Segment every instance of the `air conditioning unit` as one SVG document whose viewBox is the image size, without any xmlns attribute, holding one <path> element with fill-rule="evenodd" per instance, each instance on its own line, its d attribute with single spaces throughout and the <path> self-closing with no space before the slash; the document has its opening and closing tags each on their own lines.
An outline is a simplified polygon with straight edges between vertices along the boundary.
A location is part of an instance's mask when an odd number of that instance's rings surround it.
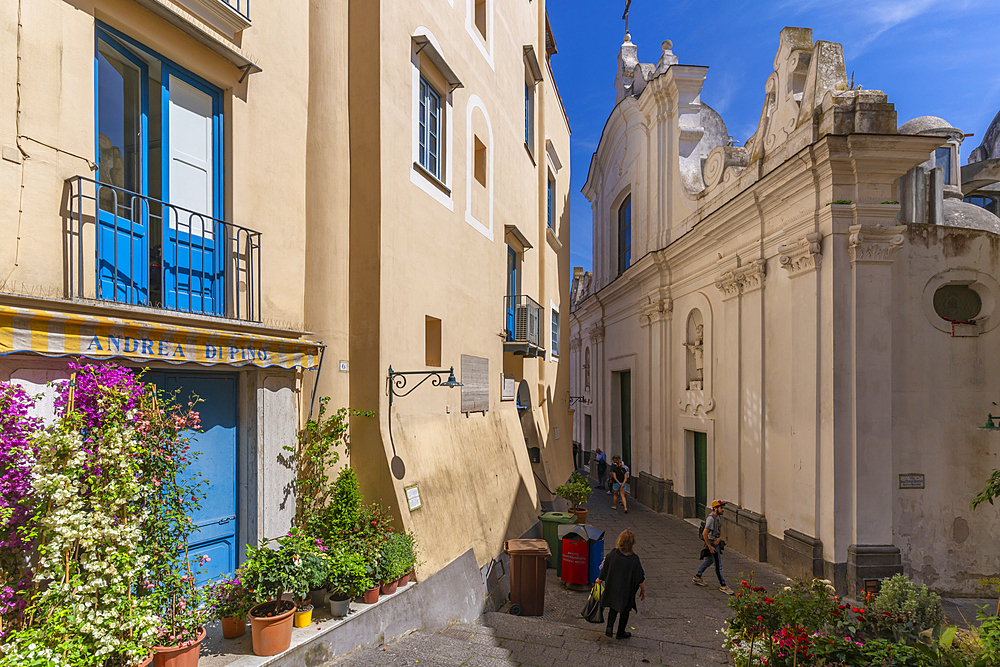
<svg viewBox="0 0 1000 667">
<path fill-rule="evenodd" d="M 515 324 L 514 339 L 517 341 L 523 341 L 528 339 L 529 331 L 530 308 L 526 305 L 517 305 L 515 308 Z"/>
</svg>

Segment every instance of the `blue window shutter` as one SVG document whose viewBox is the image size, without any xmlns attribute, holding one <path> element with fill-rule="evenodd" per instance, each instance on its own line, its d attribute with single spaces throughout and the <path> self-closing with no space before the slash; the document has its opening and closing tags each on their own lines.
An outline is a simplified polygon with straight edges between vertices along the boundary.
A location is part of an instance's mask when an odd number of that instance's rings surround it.
<svg viewBox="0 0 1000 667">
<path fill-rule="evenodd" d="M 554 183 L 551 177 L 548 181 L 548 197 L 547 220 L 548 227 L 553 229 L 554 223 L 553 197 Z"/>
</svg>

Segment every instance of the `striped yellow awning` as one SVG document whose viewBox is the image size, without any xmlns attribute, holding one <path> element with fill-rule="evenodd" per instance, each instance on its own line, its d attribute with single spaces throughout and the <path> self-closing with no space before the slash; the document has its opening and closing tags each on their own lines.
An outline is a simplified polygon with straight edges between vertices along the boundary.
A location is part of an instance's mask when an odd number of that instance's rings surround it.
<svg viewBox="0 0 1000 667">
<path fill-rule="evenodd" d="M 20 352 L 31 352 L 48 356 L 79 356 L 96 359 L 124 358 L 143 362 L 196 363 L 204 365 L 223 365 L 314 369 L 318 366 L 322 344 L 312 341 L 290 339 L 240 332 L 234 332 L 163 324 L 124 319 L 0 306 L 0 356 Z"/>
</svg>

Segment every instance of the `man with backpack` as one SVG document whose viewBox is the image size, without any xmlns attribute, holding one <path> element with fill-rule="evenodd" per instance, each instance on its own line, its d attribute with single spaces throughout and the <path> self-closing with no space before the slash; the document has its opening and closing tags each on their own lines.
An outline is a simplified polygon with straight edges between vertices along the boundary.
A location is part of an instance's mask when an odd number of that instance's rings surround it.
<svg viewBox="0 0 1000 667">
<path fill-rule="evenodd" d="M 702 525 L 700 535 L 706 546 L 702 551 L 702 563 L 693 579 L 694 583 L 700 586 L 708 585 L 702 580 L 702 575 L 707 568 L 714 563 L 715 569 L 720 585 L 720 590 L 728 595 L 733 595 L 734 591 L 727 586 L 722 573 L 721 553 L 726 543 L 721 538 L 721 518 L 724 512 L 725 504 L 723 500 L 715 500 L 712 504 L 712 511 Z"/>
</svg>

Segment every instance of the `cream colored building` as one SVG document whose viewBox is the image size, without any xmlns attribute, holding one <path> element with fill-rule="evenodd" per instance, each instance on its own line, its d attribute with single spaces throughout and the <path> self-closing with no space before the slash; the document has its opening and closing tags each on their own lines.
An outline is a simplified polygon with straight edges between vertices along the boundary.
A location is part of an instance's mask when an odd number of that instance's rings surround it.
<svg viewBox="0 0 1000 667">
<path fill-rule="evenodd" d="M 630 461 L 636 498 L 656 510 L 686 517 L 703 516 L 705 503 L 717 497 L 730 502 L 723 530 L 731 547 L 796 576 L 824 576 L 855 597 L 875 580 L 901 570 L 945 593 L 976 594 L 978 579 L 1000 569 L 997 508 L 969 511 L 969 504 L 998 460 L 998 440 L 980 427 L 1000 387 L 996 342 L 1000 218 L 961 200 L 960 132 L 938 117 L 921 117 L 898 127 L 893 106 L 880 91 L 850 90 L 841 44 L 813 40 L 811 29 L 784 28 L 767 82 L 758 129 L 742 146 L 734 146 L 721 116 L 700 98 L 708 67 L 682 65 L 665 41 L 658 63 L 640 63 L 628 36 L 619 53 L 615 102 L 582 190 L 593 205 L 593 272 L 575 272 L 571 320 L 573 393 L 587 399 L 575 413 L 574 437 L 591 451 L 599 446 Z"/>
<path fill-rule="evenodd" d="M 148 369 L 147 379 L 202 397 L 211 428 L 202 438 L 212 453 L 200 462 L 213 485 L 204 515 L 203 547 L 222 572 L 239 565 L 245 544 L 286 531 L 294 508 L 285 491 L 292 475 L 282 452 L 320 397 L 379 414 L 354 423 L 350 461 L 358 471 L 366 497 L 390 506 L 400 527 L 414 530 L 423 549 L 423 578 L 470 550 L 487 570 L 506 540 L 531 530 L 549 489 L 566 480 L 571 470 L 566 336 L 569 283 L 569 127 L 548 62 L 555 49 L 542 0 L 509 5 L 491 0 L 428 0 L 424 2 L 253 2 L 245 0 L 18 0 L 0 8 L 0 376 L 44 392 L 46 382 L 69 377 L 69 356 L 109 359 Z M 462 388 L 442 389 L 427 382 L 389 407 L 388 367 L 403 372 L 453 368 Z M 409 511 L 407 487 L 415 487 L 421 506 Z"/>
<path fill-rule="evenodd" d="M 358 470 L 365 495 L 391 505 L 405 527 L 414 531 L 424 550 L 425 573 L 432 573 L 471 548 L 485 573 L 502 552 L 504 540 L 519 537 L 534 526 L 542 503 L 553 500 L 546 490 L 564 482 L 572 471 L 567 366 L 559 361 L 570 352 L 560 322 L 568 322 L 569 264 L 569 126 L 548 61 L 555 48 L 543 2 L 503 3 L 492 0 L 429 0 L 352 4 L 349 17 L 351 178 L 348 347 L 327 360 L 350 359 L 350 406 L 378 410 L 379 420 L 354 420 L 350 463 Z M 408 375 L 389 409 L 388 368 L 398 372 L 426 371 L 452 368 L 462 388 L 416 387 L 423 375 Z M 406 489 L 415 488 L 422 506 L 411 511 Z"/>
</svg>

